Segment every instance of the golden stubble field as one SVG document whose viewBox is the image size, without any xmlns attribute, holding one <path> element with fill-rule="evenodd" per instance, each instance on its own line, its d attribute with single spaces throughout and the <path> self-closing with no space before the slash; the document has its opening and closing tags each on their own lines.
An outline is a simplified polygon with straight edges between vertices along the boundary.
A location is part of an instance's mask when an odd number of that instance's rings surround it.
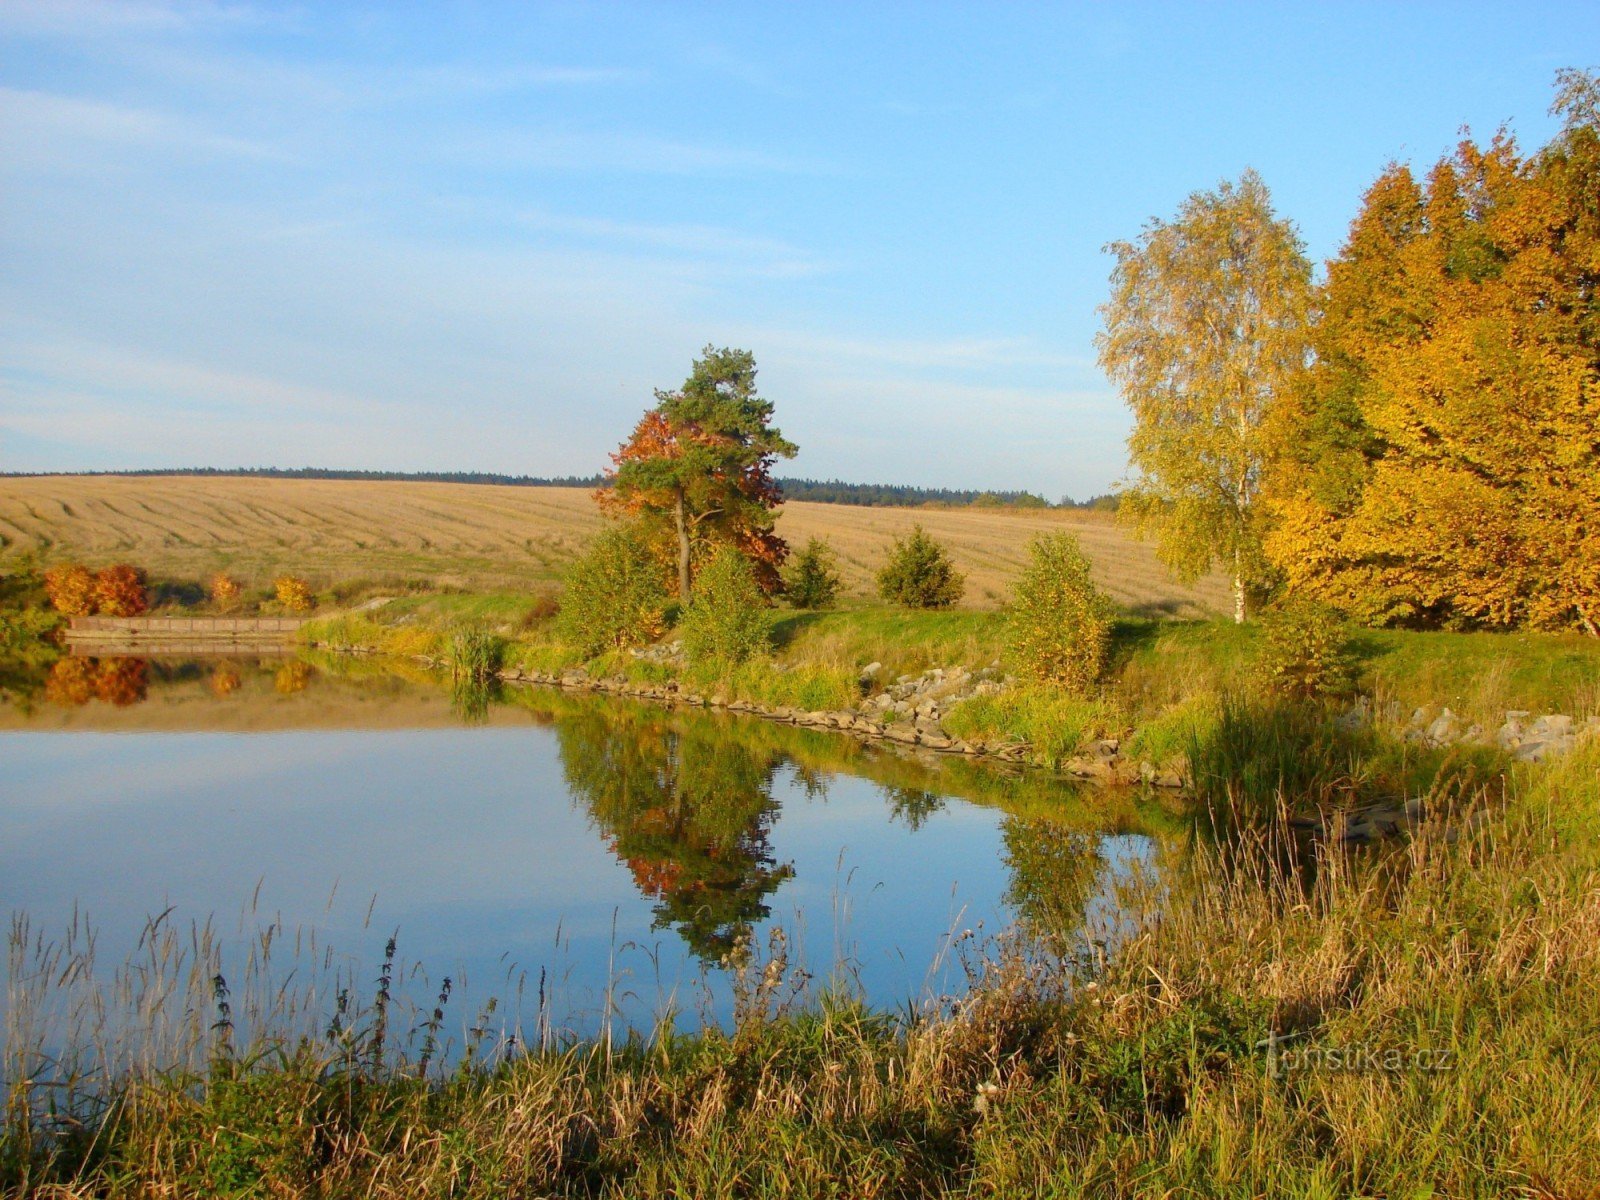
<svg viewBox="0 0 1600 1200">
<path fill-rule="evenodd" d="M 200 579 L 222 567 L 256 583 L 291 569 L 316 581 L 363 580 L 386 586 L 416 582 L 468 588 L 506 588 L 554 578 L 602 523 L 588 490 L 435 483 L 170 476 L 140 477 L 51 476 L 0 479 L 0 557 L 34 551 L 47 562 L 75 559 L 96 567 L 112 561 L 133 561 L 159 577 Z M 812 536 L 828 538 L 839 554 L 848 591 L 866 596 L 890 542 L 919 523 L 945 543 L 968 578 L 966 605 L 989 608 L 1002 602 L 1031 537 L 1039 531 L 1070 530 L 1080 538 L 1104 589 L 1121 604 L 1153 612 L 1188 615 L 1224 610 L 1228 602 L 1226 583 L 1216 575 L 1189 587 L 1171 580 L 1151 549 L 1100 514 L 1045 511 L 890 509 L 794 502 L 783 508 L 778 530 L 795 545 Z"/>
</svg>

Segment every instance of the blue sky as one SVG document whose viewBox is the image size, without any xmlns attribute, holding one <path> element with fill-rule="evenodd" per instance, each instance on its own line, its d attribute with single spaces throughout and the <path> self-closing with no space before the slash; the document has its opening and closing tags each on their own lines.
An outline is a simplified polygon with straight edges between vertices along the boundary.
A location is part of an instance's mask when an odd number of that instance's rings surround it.
<svg viewBox="0 0 1600 1200">
<path fill-rule="evenodd" d="M 600 468 L 658 388 L 676 385 L 707 342 L 753 349 L 783 430 L 802 450 L 784 474 L 1090 495 L 1125 475 L 1126 410 L 1095 365 L 1092 341 L 1110 267 L 1101 246 L 1173 211 L 1187 194 L 1256 167 L 1318 262 L 1335 252 L 1364 189 L 1390 158 L 1432 162 L 1469 126 L 1484 137 L 1506 122 L 1530 148 L 1548 138 L 1552 74 L 1600 58 L 1600 5 L 1566 5 L 284 5 L 0 1 L 0 471 L 255 464 L 587 474 Z"/>
</svg>

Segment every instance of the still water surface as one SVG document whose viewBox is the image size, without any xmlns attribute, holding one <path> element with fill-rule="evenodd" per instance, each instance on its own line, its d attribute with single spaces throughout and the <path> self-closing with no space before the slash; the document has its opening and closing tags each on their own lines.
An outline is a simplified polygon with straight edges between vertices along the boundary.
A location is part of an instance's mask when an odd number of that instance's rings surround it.
<svg viewBox="0 0 1600 1200">
<path fill-rule="evenodd" d="M 304 949 L 312 935 L 357 986 L 372 980 L 391 934 L 401 960 L 427 969 L 404 983 L 426 992 L 450 975 L 460 1017 L 493 994 L 504 1020 L 530 1022 L 534 1008 L 560 1029 L 592 1034 L 607 1018 L 643 1027 L 670 1005 L 691 1019 L 727 1014 L 726 958 L 738 942 L 783 928 L 798 959 L 818 982 L 843 974 L 874 1004 L 894 1009 L 959 985 L 961 971 L 949 943 L 964 932 L 995 933 L 1022 918 L 1053 932 L 1101 936 L 1116 923 L 1113 886 L 1151 855 L 1158 818 L 1133 797 L 1081 791 L 1056 777 L 880 748 L 755 720 L 534 689 L 455 695 L 439 680 L 353 660 L 75 660 L 60 663 L 32 703 L 0 709 L 0 906 L 48 937 L 81 915 L 98 931 L 101 961 L 131 954 L 148 919 L 169 910 L 168 924 L 211 921 L 224 945 L 223 970 L 238 970 L 260 928 L 275 921 Z"/>
</svg>

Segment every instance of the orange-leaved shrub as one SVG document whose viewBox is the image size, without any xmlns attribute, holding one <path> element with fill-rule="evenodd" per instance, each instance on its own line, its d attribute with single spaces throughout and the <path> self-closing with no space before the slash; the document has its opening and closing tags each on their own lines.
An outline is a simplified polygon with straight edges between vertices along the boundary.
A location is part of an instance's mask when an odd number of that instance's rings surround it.
<svg viewBox="0 0 1600 1200">
<path fill-rule="evenodd" d="M 149 609 L 149 599 L 144 570 L 128 564 L 116 564 L 102 569 L 96 577 L 94 591 L 96 607 L 104 615 L 126 617 L 139 615 Z"/>
<path fill-rule="evenodd" d="M 230 610 L 238 603 L 242 590 L 241 585 L 226 572 L 219 571 L 212 576 L 208 584 L 208 591 L 210 599 L 219 610 Z"/>
<path fill-rule="evenodd" d="M 95 599 L 96 581 L 94 574 L 81 564 L 65 564 L 46 571 L 43 580 L 46 594 L 52 606 L 65 616 L 81 616 L 93 614 L 96 607 Z"/>
</svg>

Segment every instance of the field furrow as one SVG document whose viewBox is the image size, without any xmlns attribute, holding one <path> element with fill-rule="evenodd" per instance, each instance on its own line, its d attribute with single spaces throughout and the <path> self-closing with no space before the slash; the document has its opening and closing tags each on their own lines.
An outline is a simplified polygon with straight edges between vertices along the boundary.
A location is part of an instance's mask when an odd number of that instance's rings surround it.
<svg viewBox="0 0 1600 1200">
<path fill-rule="evenodd" d="M 589 489 L 533 488 L 462 484 L 241 478 L 57 476 L 0 479 L 0 558 L 33 551 L 52 561 L 76 558 L 97 566 L 118 558 L 136 562 L 162 577 L 198 579 L 221 567 L 259 581 L 284 571 L 302 572 L 322 582 L 355 578 L 397 583 L 443 579 L 464 587 L 516 587 L 555 577 L 603 523 Z M 1044 510 L 868 508 L 795 502 L 781 510 L 777 529 L 794 545 L 812 536 L 826 538 L 838 553 L 848 592 L 870 596 L 875 574 L 893 540 L 920 524 L 945 543 L 968 580 L 966 603 L 987 608 L 1003 602 L 1031 537 L 1065 529 L 1079 537 L 1102 585 L 1117 602 L 1138 610 L 1190 615 L 1227 608 L 1225 582 L 1215 575 L 1188 586 L 1173 582 L 1150 548 L 1101 515 Z"/>
</svg>

